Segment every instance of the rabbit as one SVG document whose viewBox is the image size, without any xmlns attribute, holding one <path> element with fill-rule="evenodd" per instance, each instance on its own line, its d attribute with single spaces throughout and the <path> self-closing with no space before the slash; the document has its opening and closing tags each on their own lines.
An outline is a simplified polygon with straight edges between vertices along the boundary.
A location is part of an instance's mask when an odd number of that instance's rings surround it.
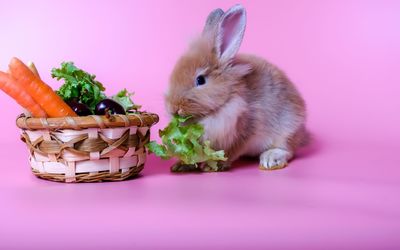
<svg viewBox="0 0 400 250">
<path fill-rule="evenodd" d="M 191 115 L 195 121 L 203 125 L 205 131 L 202 139 L 210 141 L 213 148 L 217 150 L 224 150 L 228 161 L 219 163 L 217 169 L 202 168 L 206 171 L 225 170 L 241 156 L 259 156 L 260 169 L 270 170 L 286 167 L 288 163 L 293 157 L 296 149 L 307 142 L 309 137 L 305 128 L 306 114 L 305 102 L 299 92 L 283 71 L 262 58 L 253 55 L 237 54 L 244 35 L 246 24 L 246 9 L 239 4 L 232 7 L 225 12 L 220 9 L 215 9 L 209 14 L 201 35 L 193 41 L 188 50 L 177 62 L 172 72 L 168 89 L 165 98 L 166 107 L 169 114 L 182 116 Z"/>
</svg>

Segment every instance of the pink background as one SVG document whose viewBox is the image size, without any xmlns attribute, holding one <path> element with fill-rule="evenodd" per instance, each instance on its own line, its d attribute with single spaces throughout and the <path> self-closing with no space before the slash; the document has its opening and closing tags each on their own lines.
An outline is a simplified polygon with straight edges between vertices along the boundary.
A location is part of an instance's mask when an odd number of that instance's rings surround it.
<svg viewBox="0 0 400 250">
<path fill-rule="evenodd" d="M 307 101 L 309 113 L 308 126 L 315 136 L 314 143 L 300 152 L 288 169 L 264 173 L 257 169 L 257 161 L 245 160 L 236 163 L 232 171 L 226 173 L 174 175 L 167 170 L 171 163 L 150 156 L 141 178 L 119 183 L 69 185 L 43 181 L 31 176 L 25 146 L 19 142 L 14 120 L 21 109 L 4 94 L 0 92 L 1 114 L 0 166 L 3 178 L 0 184 L 0 249 L 36 248 L 41 249 L 67 248 L 142 249 L 233 248 L 318 249 L 400 249 L 400 160 L 398 156 L 400 136 L 400 73 L 400 1 L 242 1 L 248 12 L 248 25 L 241 51 L 261 55 L 283 68 L 297 85 Z M 12 55 L 35 62 L 43 78 L 56 89 L 60 84 L 50 79 L 50 69 L 65 60 L 71 60 L 81 67 L 96 74 L 112 94 L 125 86 L 136 92 L 135 98 L 146 110 L 158 113 L 162 121 L 153 129 L 154 133 L 169 121 L 164 111 L 163 96 L 171 70 L 177 58 L 186 48 L 188 42 L 200 32 L 208 12 L 217 7 L 227 8 L 237 2 L 231 1 L 0 1 L 0 69 L 5 70 Z"/>
</svg>

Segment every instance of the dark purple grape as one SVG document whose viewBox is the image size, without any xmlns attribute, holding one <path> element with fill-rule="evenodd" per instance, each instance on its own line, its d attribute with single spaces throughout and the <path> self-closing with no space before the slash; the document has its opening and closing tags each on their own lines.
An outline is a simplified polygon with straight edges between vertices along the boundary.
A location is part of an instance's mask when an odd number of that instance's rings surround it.
<svg viewBox="0 0 400 250">
<path fill-rule="evenodd" d="M 67 103 L 78 116 L 86 116 L 91 115 L 93 114 L 89 108 L 88 109 L 87 105 L 80 103 L 79 102 L 75 100 L 70 100 L 72 101 L 67 101 Z"/>
<path fill-rule="evenodd" d="M 105 115 L 107 110 L 111 114 L 126 114 L 124 108 L 118 103 L 113 100 L 109 99 L 105 99 L 101 101 L 96 105 L 95 112 L 96 115 Z"/>
</svg>

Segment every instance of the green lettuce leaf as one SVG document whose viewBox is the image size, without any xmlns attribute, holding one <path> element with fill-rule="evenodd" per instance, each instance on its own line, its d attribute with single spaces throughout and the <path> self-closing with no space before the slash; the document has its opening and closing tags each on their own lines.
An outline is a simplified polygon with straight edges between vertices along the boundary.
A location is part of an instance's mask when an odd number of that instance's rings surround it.
<svg viewBox="0 0 400 250">
<path fill-rule="evenodd" d="M 95 80 L 96 76 L 88 73 L 76 67 L 73 62 L 63 62 L 60 68 L 53 68 L 51 72 L 52 77 L 58 80 L 64 79 L 64 84 L 58 89 L 57 94 L 65 101 L 76 100 L 87 105 L 93 112 L 97 103 L 106 98 L 105 94 L 102 92 L 105 91 L 103 84 Z"/>
<path fill-rule="evenodd" d="M 201 124 L 195 123 L 187 124 L 187 121 L 192 117 L 184 117 L 174 116 L 168 126 L 158 132 L 162 141 L 161 145 L 153 141 L 145 146 L 152 152 L 163 159 L 177 158 L 185 164 L 192 164 L 196 165 L 199 163 L 205 162 L 211 167 L 215 168 L 218 161 L 226 161 L 227 159 L 224 155 L 224 151 L 222 150 L 216 151 L 211 148 L 209 140 L 202 142 L 201 138 L 204 133 L 204 129 Z"/>
<path fill-rule="evenodd" d="M 132 97 L 134 93 L 130 93 L 125 89 L 123 89 L 115 95 L 110 98 L 112 99 L 120 104 L 125 110 L 126 111 L 132 110 L 136 110 L 140 109 L 141 106 L 139 105 L 134 104 L 134 103 L 131 98 L 131 95 Z"/>
<path fill-rule="evenodd" d="M 165 146 L 164 145 L 160 145 L 158 144 L 154 141 L 147 143 L 147 147 L 150 151 L 155 153 L 155 154 L 163 159 L 170 159 L 170 157 L 167 153 L 167 150 Z"/>
</svg>

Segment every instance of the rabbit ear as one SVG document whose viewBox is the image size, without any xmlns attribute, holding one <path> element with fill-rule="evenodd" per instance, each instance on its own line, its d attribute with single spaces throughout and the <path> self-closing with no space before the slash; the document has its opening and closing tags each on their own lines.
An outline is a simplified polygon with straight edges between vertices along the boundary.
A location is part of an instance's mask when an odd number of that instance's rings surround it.
<svg viewBox="0 0 400 250">
<path fill-rule="evenodd" d="M 218 25 L 215 43 L 216 52 L 222 62 L 227 62 L 235 56 L 239 49 L 244 35 L 246 24 L 246 12 L 243 6 L 238 4 L 229 9 L 222 17 L 222 18 Z"/>
<path fill-rule="evenodd" d="M 208 16 L 205 25 L 205 26 L 203 30 L 203 34 L 214 31 L 221 18 L 224 14 L 224 11 L 221 9 L 220 8 L 213 10 Z"/>
</svg>

